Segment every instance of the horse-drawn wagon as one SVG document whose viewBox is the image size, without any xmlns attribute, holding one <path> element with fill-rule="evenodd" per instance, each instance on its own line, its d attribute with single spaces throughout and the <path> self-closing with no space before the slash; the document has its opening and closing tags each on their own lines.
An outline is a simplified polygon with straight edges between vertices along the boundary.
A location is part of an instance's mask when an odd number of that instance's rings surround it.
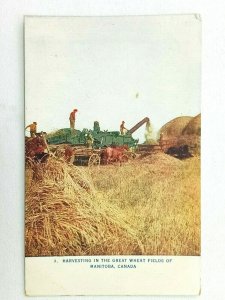
<svg viewBox="0 0 225 300">
<path fill-rule="evenodd" d="M 96 149 L 84 147 L 76 147 L 72 148 L 70 145 L 69 147 L 73 149 L 72 151 L 72 155 L 70 159 L 70 162 L 76 165 L 83 166 L 88 166 L 90 167 L 95 166 L 99 166 L 101 161 L 101 156 L 102 150 L 100 149 Z M 70 155 L 69 152 L 67 147 L 65 150 L 65 154 L 67 154 L 68 152 L 68 159 Z"/>
<path fill-rule="evenodd" d="M 62 155 L 67 162 L 79 166 L 89 166 L 87 167 L 99 166 L 100 164 L 104 165 L 118 162 L 120 164 L 124 162 L 127 162 L 132 156 L 132 154 L 126 146 L 115 146 L 100 148 L 101 149 L 88 148 L 84 146 L 82 147 L 72 147 L 70 144 L 63 148 L 65 149 L 61 151 Z"/>
</svg>

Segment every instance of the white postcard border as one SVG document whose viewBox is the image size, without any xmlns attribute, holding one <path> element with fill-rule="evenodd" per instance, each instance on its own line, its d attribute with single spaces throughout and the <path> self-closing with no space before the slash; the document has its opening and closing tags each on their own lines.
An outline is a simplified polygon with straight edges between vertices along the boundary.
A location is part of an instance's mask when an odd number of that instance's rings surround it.
<svg viewBox="0 0 225 300">
<path fill-rule="evenodd" d="M 200 295 L 200 256 L 64 256 L 62 257 L 25 257 L 26 291 L 26 295 L 32 296 L 57 295 L 160 295 Z M 138 259 L 140 262 L 130 262 L 130 259 Z"/>
</svg>

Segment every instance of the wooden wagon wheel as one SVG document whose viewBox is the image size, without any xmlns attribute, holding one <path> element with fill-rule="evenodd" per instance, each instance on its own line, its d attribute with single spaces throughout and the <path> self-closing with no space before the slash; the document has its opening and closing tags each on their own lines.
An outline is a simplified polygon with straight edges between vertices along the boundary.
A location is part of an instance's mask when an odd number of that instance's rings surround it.
<svg viewBox="0 0 225 300">
<path fill-rule="evenodd" d="M 94 153 L 94 154 L 91 155 L 88 161 L 88 165 L 89 167 L 96 166 L 100 165 L 100 157 L 99 155 Z"/>
<path fill-rule="evenodd" d="M 137 157 L 136 153 L 127 151 L 125 154 L 126 155 L 127 155 L 129 159 L 135 159 Z"/>
<path fill-rule="evenodd" d="M 128 162 L 129 158 L 130 157 L 126 154 L 123 154 L 121 160 L 121 162 Z"/>
</svg>

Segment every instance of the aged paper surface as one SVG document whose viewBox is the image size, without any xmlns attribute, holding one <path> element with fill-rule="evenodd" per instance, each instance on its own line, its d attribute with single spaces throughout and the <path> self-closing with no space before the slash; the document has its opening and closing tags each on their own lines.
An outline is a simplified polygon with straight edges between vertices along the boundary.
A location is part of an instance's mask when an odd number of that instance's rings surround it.
<svg viewBox="0 0 225 300">
<path fill-rule="evenodd" d="M 200 146 L 201 126 L 200 103 L 200 43 L 201 21 L 198 15 L 176 15 L 170 16 L 100 17 L 25 17 L 25 55 L 26 171 L 25 251 L 26 293 L 31 295 L 198 295 L 200 290 Z"/>
</svg>

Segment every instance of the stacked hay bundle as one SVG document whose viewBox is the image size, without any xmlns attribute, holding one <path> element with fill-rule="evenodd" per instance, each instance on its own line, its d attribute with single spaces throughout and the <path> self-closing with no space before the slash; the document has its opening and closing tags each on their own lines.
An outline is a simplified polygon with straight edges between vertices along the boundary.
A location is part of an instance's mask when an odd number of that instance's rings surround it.
<svg viewBox="0 0 225 300">
<path fill-rule="evenodd" d="M 201 134 L 201 114 L 198 115 L 192 118 L 185 128 L 183 129 L 182 134 L 185 135 L 195 135 L 200 136 Z"/>
<path fill-rule="evenodd" d="M 162 127 L 159 132 L 159 140 L 160 142 L 163 146 L 163 150 L 167 151 L 166 150 L 170 147 L 175 146 L 179 145 L 178 144 L 179 139 L 182 134 L 183 129 L 185 128 L 192 118 L 193 117 L 187 116 L 181 116 L 183 117 L 178 117 L 170 121 L 164 125 Z"/>
<path fill-rule="evenodd" d="M 199 154 L 200 150 L 200 146 L 201 124 L 201 116 L 200 114 L 195 117 L 191 117 L 187 116 L 179 117 L 172 120 L 165 124 L 160 130 L 160 141 L 163 146 L 164 151 L 171 147 L 175 147 L 183 145 L 188 145 L 194 154 Z"/>
<path fill-rule="evenodd" d="M 187 144 L 193 149 L 193 153 L 198 155 L 199 153 L 200 155 L 200 147 L 201 129 L 201 114 L 199 114 L 191 119 L 190 121 L 185 127 L 182 132 L 182 136 L 180 137 L 180 141 Z"/>
<path fill-rule="evenodd" d="M 119 210 L 117 206 L 106 204 L 102 195 L 96 192 L 87 173 L 73 165 L 69 165 L 56 159 L 50 158 L 46 164 L 37 164 L 32 166 L 28 166 L 26 170 L 26 193 L 25 216 L 25 250 L 26 256 L 49 256 L 72 255 L 137 254 L 142 254 L 142 246 L 137 238 L 133 229 L 127 224 L 125 215 Z"/>
</svg>

